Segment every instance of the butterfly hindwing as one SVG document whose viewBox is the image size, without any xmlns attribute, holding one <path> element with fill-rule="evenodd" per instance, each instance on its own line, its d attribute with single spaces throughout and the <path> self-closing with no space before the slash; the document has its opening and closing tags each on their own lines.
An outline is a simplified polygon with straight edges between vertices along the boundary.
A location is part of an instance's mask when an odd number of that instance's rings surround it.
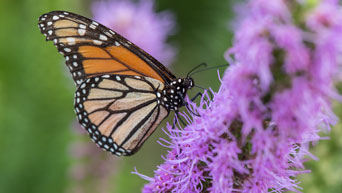
<svg viewBox="0 0 342 193">
<path fill-rule="evenodd" d="M 111 152 L 116 155 L 130 155 L 137 151 L 145 141 L 152 133 L 164 118 L 168 115 L 169 111 L 161 105 L 159 105 L 158 98 L 155 93 L 164 88 L 163 83 L 156 79 L 138 76 L 120 75 L 113 75 L 108 75 L 97 76 L 86 79 L 77 89 L 75 99 L 75 109 L 79 122 L 88 132 L 93 141 L 97 143 L 103 149 Z"/>
<path fill-rule="evenodd" d="M 45 35 L 47 40 L 53 41 L 59 52 L 64 55 L 68 67 L 76 84 L 80 85 L 85 78 L 106 74 L 116 74 L 151 77 L 165 83 L 175 78 L 173 74 L 155 59 L 151 56 L 115 32 L 100 24 L 92 20 L 73 13 L 62 11 L 55 11 L 42 15 L 39 19 L 39 26 L 41 33 Z"/>
</svg>

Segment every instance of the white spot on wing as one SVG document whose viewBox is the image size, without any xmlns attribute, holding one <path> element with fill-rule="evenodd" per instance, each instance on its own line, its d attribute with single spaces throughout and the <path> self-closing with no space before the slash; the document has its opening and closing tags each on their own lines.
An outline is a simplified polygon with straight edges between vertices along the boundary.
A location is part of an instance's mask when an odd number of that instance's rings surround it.
<svg viewBox="0 0 342 193">
<path fill-rule="evenodd" d="M 93 40 L 94 44 L 99 45 L 103 44 L 102 43 L 101 41 L 97 40 Z"/>
<path fill-rule="evenodd" d="M 75 42 L 75 38 L 69 37 L 65 39 L 67 40 L 69 45 L 73 45 L 77 42 Z"/>
<path fill-rule="evenodd" d="M 120 156 L 121 156 L 121 153 L 119 152 L 115 152 L 115 155 Z"/>
<path fill-rule="evenodd" d="M 96 29 L 96 25 L 92 24 L 90 24 L 89 27 L 93 29 Z"/>
<path fill-rule="evenodd" d="M 82 24 L 79 24 L 79 28 L 84 29 L 86 29 L 86 26 Z"/>
<path fill-rule="evenodd" d="M 99 38 L 104 41 L 106 41 L 108 38 L 104 35 L 100 34 Z"/>
<path fill-rule="evenodd" d="M 111 34 L 108 32 L 104 32 L 107 36 L 112 37 L 113 37 L 112 34 Z"/>
<path fill-rule="evenodd" d="M 80 34 L 81 36 L 85 35 L 86 31 L 85 29 L 78 29 L 79 36 Z"/>
<path fill-rule="evenodd" d="M 58 20 L 60 18 L 57 16 L 53 16 L 52 20 L 53 19 L 54 20 Z"/>
<path fill-rule="evenodd" d="M 71 52 L 71 49 L 69 48 L 64 48 L 64 51 L 69 52 Z"/>
</svg>

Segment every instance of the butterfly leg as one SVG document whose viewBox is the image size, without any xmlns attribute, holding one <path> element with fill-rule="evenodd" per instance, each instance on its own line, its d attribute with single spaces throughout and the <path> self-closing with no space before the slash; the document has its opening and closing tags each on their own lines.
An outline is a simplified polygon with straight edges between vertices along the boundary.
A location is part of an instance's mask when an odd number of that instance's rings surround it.
<svg viewBox="0 0 342 193">
<path fill-rule="evenodd" d="M 212 91 L 211 93 L 209 89 L 206 89 L 200 86 L 196 85 L 194 86 L 203 90 L 203 91 L 207 91 L 210 96 L 210 99 L 213 99 L 213 96 Z M 195 99 L 193 100 L 192 100 L 193 102 L 198 96 L 197 96 L 199 93 L 194 97 Z M 202 96 L 202 92 L 200 95 Z"/>
<path fill-rule="evenodd" d="M 201 116 L 197 113 L 196 113 L 192 110 L 191 109 L 188 104 L 189 103 L 185 103 L 185 106 L 190 113 L 196 116 L 200 117 Z"/>
<path fill-rule="evenodd" d="M 189 103 L 185 101 L 185 99 L 181 96 L 183 95 L 178 95 L 182 98 L 183 104 L 190 113 L 196 116 L 200 117 L 200 115 L 191 110 L 190 106 L 189 108 Z M 202 95 L 202 93 L 199 94 Z M 193 101 L 192 98 L 191 101 Z M 175 113 L 178 114 L 178 113 L 179 112 Z"/>
<path fill-rule="evenodd" d="M 202 92 L 198 92 L 192 99 L 189 99 L 193 102 L 194 101 L 200 96 L 202 97 Z"/>
<path fill-rule="evenodd" d="M 175 120 L 174 118 L 172 129 L 174 129 L 175 128 L 177 123 L 181 123 L 184 127 L 185 126 L 187 125 L 184 120 L 180 117 L 179 112 L 180 111 L 176 111 L 175 114 Z"/>
</svg>

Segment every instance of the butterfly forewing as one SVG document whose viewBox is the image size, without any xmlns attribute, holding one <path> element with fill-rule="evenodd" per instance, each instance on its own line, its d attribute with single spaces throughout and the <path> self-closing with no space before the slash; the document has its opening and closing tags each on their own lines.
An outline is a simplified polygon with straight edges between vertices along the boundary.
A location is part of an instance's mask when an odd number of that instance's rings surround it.
<svg viewBox="0 0 342 193">
<path fill-rule="evenodd" d="M 137 151 L 145 141 L 152 133 L 160 123 L 168 114 L 168 110 L 159 104 L 155 93 L 159 89 L 163 89 L 163 83 L 155 79 L 136 76 L 122 75 L 105 75 L 88 78 L 79 87 L 76 92 L 75 101 L 75 108 L 79 122 L 88 132 L 93 141 L 97 143 L 103 149 L 111 152 L 116 155 L 130 155 Z"/>
<path fill-rule="evenodd" d="M 61 11 L 54 11 L 43 15 L 39 19 L 39 27 L 41 31 L 46 37 L 47 40 L 53 41 L 59 52 L 64 55 L 68 67 L 76 84 L 80 85 L 85 78 L 106 74 L 117 74 L 132 75 L 150 77 L 167 83 L 176 77 L 156 60 L 148 54 L 115 32 L 100 24 L 87 18 L 69 12 Z"/>
</svg>

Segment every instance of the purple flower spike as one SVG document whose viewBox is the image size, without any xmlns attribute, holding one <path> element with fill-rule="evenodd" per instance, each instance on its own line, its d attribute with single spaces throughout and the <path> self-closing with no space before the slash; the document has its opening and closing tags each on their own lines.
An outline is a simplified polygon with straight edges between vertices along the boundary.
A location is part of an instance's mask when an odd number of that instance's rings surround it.
<svg viewBox="0 0 342 193">
<path fill-rule="evenodd" d="M 330 0 L 322 2 L 295 21 L 291 8 L 305 6 L 295 1 L 287 2 L 280 0 L 250 0 L 248 4 L 239 8 L 242 13 L 236 24 L 234 45 L 224 55 L 231 65 L 225 73 L 220 90 L 214 94 L 213 101 L 207 102 L 208 96 L 204 93 L 200 106 L 190 103 L 193 111 L 201 116 L 182 115 L 189 125 L 184 128 L 173 129 L 169 124 L 166 130 L 171 142 L 161 139 L 161 143 L 171 149 L 165 157 L 165 162 L 158 167 L 153 178 L 143 177 L 150 182 L 144 187 L 143 192 L 198 192 L 227 193 L 234 192 L 251 193 L 272 192 L 277 193 L 289 191 L 300 192 L 301 188 L 296 175 L 310 172 L 304 168 L 304 161 L 317 158 L 309 152 L 309 147 L 325 137 L 320 137 L 320 131 L 329 131 L 331 126 L 339 121 L 332 111 L 331 103 L 334 98 L 342 102 L 342 97 L 334 87 L 334 83 L 341 80 L 342 41 L 340 37 L 342 30 L 342 8 L 337 1 Z"/>
<path fill-rule="evenodd" d="M 111 28 L 137 45 L 160 61 L 165 65 L 169 65 L 173 60 L 176 54 L 176 50 L 171 46 L 166 43 L 167 37 L 174 32 L 175 26 L 174 16 L 171 12 L 165 11 L 158 13 L 154 11 L 154 0 L 140 0 L 136 3 L 130 0 L 110 0 L 108 1 L 101 1 L 95 2 L 92 6 L 93 15 L 95 20 Z"/>
</svg>

